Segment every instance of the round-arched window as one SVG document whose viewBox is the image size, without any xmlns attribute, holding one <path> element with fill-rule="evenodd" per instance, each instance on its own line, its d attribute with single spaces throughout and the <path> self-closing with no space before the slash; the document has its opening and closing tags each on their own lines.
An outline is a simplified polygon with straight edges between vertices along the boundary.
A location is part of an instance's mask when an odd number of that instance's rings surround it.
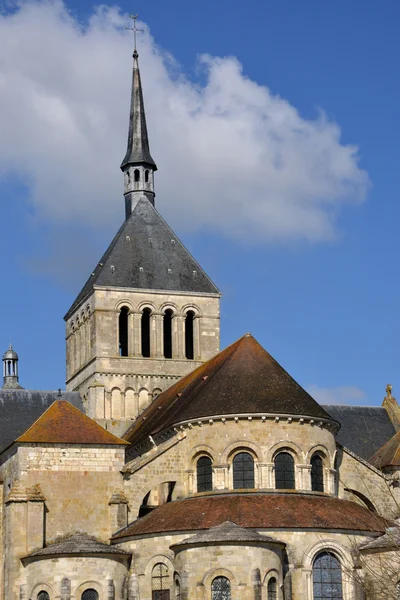
<svg viewBox="0 0 400 600">
<path fill-rule="evenodd" d="M 323 492 L 324 490 L 324 480 L 323 465 L 323 461 L 322 457 L 318 454 L 314 454 L 311 459 L 311 487 L 312 491 L 316 491 Z"/>
<path fill-rule="evenodd" d="M 99 595 L 97 591 L 92 588 L 89 588 L 83 592 L 81 596 L 81 600 L 99 600 Z"/>
<path fill-rule="evenodd" d="M 267 596 L 268 600 L 277 600 L 277 583 L 276 578 L 273 577 L 269 579 L 267 589 Z"/>
<path fill-rule="evenodd" d="M 212 593 L 212 600 L 231 600 L 231 587 L 229 579 L 223 576 L 219 576 L 214 579 L 212 583 L 211 589 Z"/>
<path fill-rule="evenodd" d="M 198 459 L 196 466 L 197 484 L 197 492 L 203 492 L 212 490 L 212 463 L 211 459 L 207 456 L 203 456 Z"/>
<path fill-rule="evenodd" d="M 281 452 L 276 455 L 274 462 L 275 472 L 275 481 L 276 489 L 295 489 L 294 461 L 292 456 L 287 452 Z"/>
<path fill-rule="evenodd" d="M 233 489 L 252 489 L 255 487 L 254 470 L 254 460 L 252 456 L 247 452 L 240 452 L 234 457 L 233 462 Z"/>
<path fill-rule="evenodd" d="M 167 564 L 161 563 L 157 563 L 154 567 L 152 571 L 152 600 L 170 600 L 171 578 Z"/>
<path fill-rule="evenodd" d="M 43 590 L 39 592 L 37 596 L 37 600 L 50 600 L 50 596 L 49 595 L 46 591 Z"/>
<path fill-rule="evenodd" d="M 343 600 L 342 579 L 342 572 L 340 563 L 336 556 L 327 551 L 325 551 L 318 554 L 313 563 L 313 600 Z"/>
</svg>

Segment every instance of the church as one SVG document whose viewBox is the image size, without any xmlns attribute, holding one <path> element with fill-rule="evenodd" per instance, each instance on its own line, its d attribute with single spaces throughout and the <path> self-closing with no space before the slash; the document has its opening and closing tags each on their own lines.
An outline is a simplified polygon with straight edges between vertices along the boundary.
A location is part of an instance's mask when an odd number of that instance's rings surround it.
<svg viewBox="0 0 400 600">
<path fill-rule="evenodd" d="M 388 384 L 382 407 L 320 406 L 249 333 L 220 351 L 220 291 L 156 210 L 155 177 L 157 167 L 150 150 L 138 56 L 134 50 L 127 151 L 122 162 L 125 219 L 66 314 L 66 391 L 25 390 L 19 383 L 18 356 L 12 346 L 3 354 L 3 387 L 0 391 L 1 560 L 0 600 L 381 600 L 400 598 L 400 506 L 400 409 Z"/>
</svg>

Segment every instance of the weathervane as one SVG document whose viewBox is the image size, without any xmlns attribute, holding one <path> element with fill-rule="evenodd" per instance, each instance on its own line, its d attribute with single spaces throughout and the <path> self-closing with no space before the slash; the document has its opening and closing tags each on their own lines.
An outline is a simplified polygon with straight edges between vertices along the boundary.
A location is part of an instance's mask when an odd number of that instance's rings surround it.
<svg viewBox="0 0 400 600">
<path fill-rule="evenodd" d="M 144 32 L 144 30 L 142 29 L 137 28 L 136 23 L 137 20 L 139 15 L 138 14 L 134 15 L 131 15 L 130 13 L 129 17 L 134 20 L 133 27 L 131 28 L 126 27 L 125 29 L 128 30 L 132 30 L 134 33 L 134 51 L 137 52 L 137 32 Z"/>
</svg>

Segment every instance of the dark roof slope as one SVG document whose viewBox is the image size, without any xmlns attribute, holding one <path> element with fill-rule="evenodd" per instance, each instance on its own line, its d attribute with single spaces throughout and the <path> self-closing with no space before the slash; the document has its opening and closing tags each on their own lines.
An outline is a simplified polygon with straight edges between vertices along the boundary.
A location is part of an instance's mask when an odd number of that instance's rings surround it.
<svg viewBox="0 0 400 600">
<path fill-rule="evenodd" d="M 256 493 L 246 494 L 223 494 L 212 496 L 193 497 L 164 504 L 147 515 L 135 521 L 114 535 L 113 539 L 118 541 L 124 538 L 159 533 L 203 530 L 223 523 L 229 519 L 241 527 L 261 529 L 336 529 L 351 531 L 360 531 L 383 532 L 389 523 L 359 504 L 353 502 L 332 497 L 293 493 L 289 494 L 279 493 L 264 494 Z"/>
<path fill-rule="evenodd" d="M 123 224 L 81 291 L 65 317 L 67 319 L 96 286 L 116 287 L 201 293 L 219 293 L 217 288 L 180 241 L 148 199 L 143 196 L 138 202 L 129 217 Z"/>
<path fill-rule="evenodd" d="M 23 443 L 50 443 L 112 445 L 126 445 L 125 441 L 117 437 L 99 425 L 93 420 L 67 401 L 61 400 L 57 400 L 50 406 L 30 428 L 17 438 L 16 442 Z"/>
<path fill-rule="evenodd" d="M 331 419 L 330 415 L 307 393 L 250 334 L 246 335 L 159 395 L 140 416 L 124 436 L 131 444 L 135 444 L 148 435 L 152 435 L 177 423 L 210 416 L 248 414 L 248 413 L 301 415 L 319 419 Z"/>
<path fill-rule="evenodd" d="M 57 391 L 15 390 L 0 390 L 0 452 L 2 452 L 16 440 L 25 430 L 29 428 L 56 399 L 58 395 Z M 63 398 L 81 410 L 83 410 L 81 395 L 77 392 L 63 392 Z"/>
<path fill-rule="evenodd" d="M 31 557 L 43 557 L 59 555 L 84 554 L 113 554 L 129 556 L 129 553 L 104 543 L 85 533 L 76 533 L 62 538 L 44 548 L 35 551 L 28 556 Z"/>
<path fill-rule="evenodd" d="M 371 407 L 355 406 L 333 405 L 323 405 L 327 412 L 337 421 L 341 424 L 341 428 L 337 435 L 337 441 L 344 446 L 365 460 L 367 460 L 396 433 L 395 429 L 385 408 L 376 406 Z"/>
<path fill-rule="evenodd" d="M 225 544 L 232 543 L 272 543 L 286 545 L 285 543 L 269 536 L 259 534 L 259 533 L 250 529 L 242 527 L 231 521 L 225 521 L 224 523 L 212 527 L 195 535 L 189 537 L 170 548 L 185 546 L 193 546 L 205 544 L 217 544 L 221 543 Z"/>
<path fill-rule="evenodd" d="M 391 466 L 400 466 L 400 432 L 398 432 L 380 448 L 379 448 L 369 460 L 372 465 L 378 468 L 381 468 Z"/>
<path fill-rule="evenodd" d="M 392 549 L 397 551 L 399 551 L 400 543 L 400 529 L 398 526 L 388 527 L 383 535 L 358 547 L 362 551 L 388 550 Z"/>
</svg>

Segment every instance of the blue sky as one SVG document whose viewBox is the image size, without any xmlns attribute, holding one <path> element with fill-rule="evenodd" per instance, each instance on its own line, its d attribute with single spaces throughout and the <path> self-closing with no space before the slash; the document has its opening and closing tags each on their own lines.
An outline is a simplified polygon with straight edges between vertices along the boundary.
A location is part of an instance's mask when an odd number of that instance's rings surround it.
<svg viewBox="0 0 400 600">
<path fill-rule="evenodd" d="M 7 61 L 0 68 L 0 84 L 10 90 L 0 102 L 4 118 L 0 122 L 0 177 L 2 282 L 0 300 L 0 344 L 5 350 L 11 338 L 20 356 L 21 383 L 24 387 L 46 389 L 64 388 L 65 372 L 63 316 L 123 218 L 122 178 L 118 167 L 125 151 L 129 78 L 129 43 L 123 29 L 125 12 L 138 12 L 145 28 L 140 48 L 152 153 L 158 165 L 156 206 L 223 292 L 221 322 L 222 348 L 248 331 L 302 384 L 323 400 L 380 404 L 387 382 L 399 389 L 399 283 L 397 275 L 400 172 L 398 165 L 400 87 L 398 73 L 400 5 L 395 0 L 386 2 L 248 1 L 245 8 L 237 0 L 201 3 L 158 0 L 134 5 L 122 1 L 115 12 L 99 15 L 91 33 L 76 30 L 94 16 L 93 2 L 66 2 L 71 15 L 43 17 L 46 4 L 9 5 L 0 20 L 0 34 L 5 32 Z M 293 151 L 295 162 L 309 172 L 305 182 L 299 168 L 271 183 L 277 172 L 264 166 L 275 137 L 280 139 L 283 163 Z M 93 122 L 73 138 L 65 115 L 78 115 L 76 107 L 85 102 L 92 107 Z M 53 103 L 46 104 L 45 119 L 37 106 L 18 104 L 25 90 L 44 90 Z M 103 171 L 106 158 L 110 174 L 104 195 L 85 173 Z M 213 133 L 213 123 L 228 128 L 226 147 Z M 182 168 L 185 172 L 185 194 L 175 193 L 174 182 Z M 213 101 L 224 108 L 222 117 L 210 112 Z M 282 132 L 277 123 L 282 117 L 292 124 Z M 207 158 L 211 152 L 210 181 L 206 181 Z M 262 128 L 276 114 L 273 131 Z M 251 182 L 240 181 L 247 176 L 249 155 Z M 183 94 L 186 106 L 174 110 Z M 180 137 L 191 144 L 194 160 Z M 207 53 L 207 68 L 198 57 Z M 119 69 L 110 57 L 121 57 Z M 86 40 L 78 46 L 74 35 Z M 202 143 L 210 153 L 197 150 Z M 121 90 L 111 95 L 120 80 Z"/>
</svg>

